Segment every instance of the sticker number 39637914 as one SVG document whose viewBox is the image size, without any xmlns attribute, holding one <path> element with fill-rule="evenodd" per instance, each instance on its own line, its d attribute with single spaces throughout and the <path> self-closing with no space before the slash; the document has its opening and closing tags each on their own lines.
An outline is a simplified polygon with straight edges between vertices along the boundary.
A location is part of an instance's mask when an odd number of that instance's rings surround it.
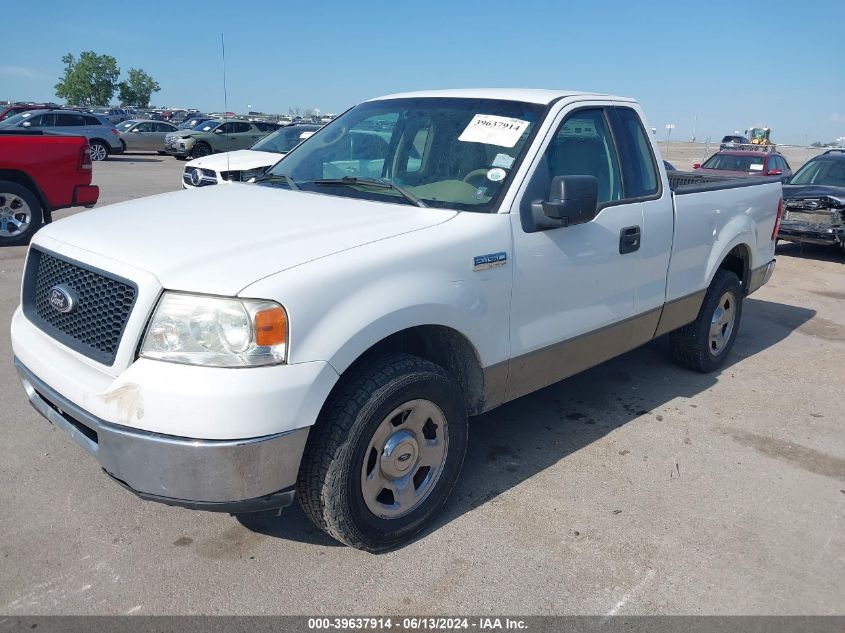
<svg viewBox="0 0 845 633">
<path fill-rule="evenodd" d="M 459 137 L 459 141 L 483 143 L 512 148 L 523 134 L 530 122 L 514 118 L 482 114 L 476 114 Z"/>
</svg>

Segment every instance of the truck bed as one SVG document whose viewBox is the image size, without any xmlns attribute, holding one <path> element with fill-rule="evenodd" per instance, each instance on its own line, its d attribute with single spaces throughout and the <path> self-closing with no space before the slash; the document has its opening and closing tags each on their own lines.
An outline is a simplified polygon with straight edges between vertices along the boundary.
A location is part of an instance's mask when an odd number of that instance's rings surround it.
<svg viewBox="0 0 845 633">
<path fill-rule="evenodd" d="M 705 175 L 677 171 L 668 173 L 674 204 L 675 228 L 666 288 L 666 301 L 670 302 L 686 295 L 693 289 L 703 291 L 707 286 L 715 268 L 737 244 L 748 245 L 748 252 L 744 253 L 749 271 L 766 265 L 773 257 L 772 234 L 782 193 L 782 183 L 778 177 L 753 177 L 741 178 Z"/>
<path fill-rule="evenodd" d="M 697 172 L 675 171 L 667 171 L 671 190 L 679 195 L 699 191 L 708 191 L 757 185 L 766 182 L 780 182 L 780 178 L 776 176 L 768 177 L 760 177 L 756 176 L 750 177 L 721 176 L 709 174 L 702 174 Z"/>
</svg>

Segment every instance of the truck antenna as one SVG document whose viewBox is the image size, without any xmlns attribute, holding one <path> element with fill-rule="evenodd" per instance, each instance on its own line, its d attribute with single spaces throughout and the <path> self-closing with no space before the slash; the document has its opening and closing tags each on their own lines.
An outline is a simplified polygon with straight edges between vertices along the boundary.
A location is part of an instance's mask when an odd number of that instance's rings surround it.
<svg viewBox="0 0 845 633">
<path fill-rule="evenodd" d="M 223 87 L 224 109 L 223 118 L 226 119 L 228 110 L 226 74 L 225 40 L 223 31 L 221 32 L 222 69 Z M 226 171 L 228 177 L 230 169 L 228 141 L 226 144 L 226 160 L 227 166 Z M 227 136 L 227 142 L 228 140 L 228 134 Z"/>
</svg>

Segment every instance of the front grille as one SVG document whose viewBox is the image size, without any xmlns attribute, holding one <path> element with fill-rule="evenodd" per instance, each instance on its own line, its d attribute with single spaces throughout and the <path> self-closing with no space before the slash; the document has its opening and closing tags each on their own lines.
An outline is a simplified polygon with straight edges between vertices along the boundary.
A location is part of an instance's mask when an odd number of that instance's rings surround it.
<svg viewBox="0 0 845 633">
<path fill-rule="evenodd" d="M 130 281 L 33 248 L 29 253 L 23 288 L 23 310 L 27 318 L 43 331 L 63 344 L 107 366 L 113 363 L 125 327 L 137 296 L 137 286 Z M 63 313 L 50 301 L 56 291 L 72 298 L 68 301 L 58 300 L 59 304 L 65 303 L 71 308 Z"/>
<path fill-rule="evenodd" d="M 198 187 L 217 184 L 217 179 L 216 174 L 213 170 L 202 168 L 186 168 L 183 173 L 183 182 L 192 186 Z M 198 172 L 198 179 L 195 183 L 192 177 L 194 172 Z"/>
</svg>

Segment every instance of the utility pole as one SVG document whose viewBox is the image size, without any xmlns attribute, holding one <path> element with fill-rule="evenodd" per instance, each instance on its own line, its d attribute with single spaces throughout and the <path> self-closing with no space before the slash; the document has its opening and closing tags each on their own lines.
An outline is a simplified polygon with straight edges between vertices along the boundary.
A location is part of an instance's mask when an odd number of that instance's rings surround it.
<svg viewBox="0 0 845 633">
<path fill-rule="evenodd" d="M 667 143 L 669 142 L 671 134 L 671 131 L 676 127 L 674 123 L 667 123 L 665 127 L 667 131 Z"/>
</svg>

